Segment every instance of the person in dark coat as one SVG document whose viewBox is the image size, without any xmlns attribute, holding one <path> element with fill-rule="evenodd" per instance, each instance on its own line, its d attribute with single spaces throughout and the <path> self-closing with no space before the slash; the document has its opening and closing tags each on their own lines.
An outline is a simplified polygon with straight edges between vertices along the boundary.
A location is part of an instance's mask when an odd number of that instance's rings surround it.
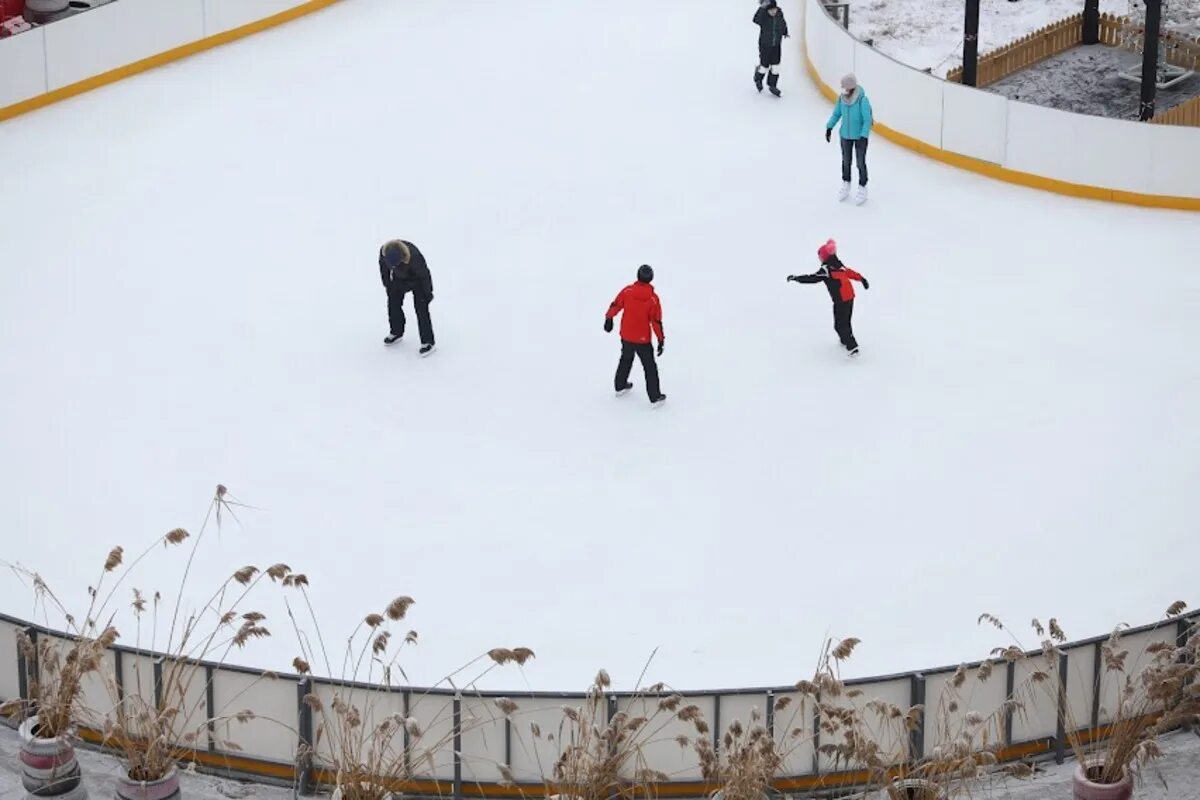
<svg viewBox="0 0 1200 800">
<path fill-rule="evenodd" d="M 822 269 L 810 275 L 789 275 L 786 281 L 807 284 L 824 283 L 833 301 L 834 326 L 840 341 L 850 357 L 858 357 L 859 347 L 852 329 L 852 318 L 855 294 L 852 282 L 858 280 L 869 291 L 869 281 L 857 272 L 845 266 L 838 257 L 836 241 L 830 239 L 817 250 Z"/>
<path fill-rule="evenodd" d="M 620 331 L 621 354 L 614 381 L 617 396 L 625 395 L 632 387 L 629 378 L 635 355 L 641 361 L 645 376 L 648 397 L 654 406 L 660 406 L 666 399 L 666 395 L 661 392 L 652 335 L 658 338 L 657 355 L 661 357 L 665 344 L 661 303 L 652 285 L 654 271 L 648 264 L 638 268 L 636 282 L 625 287 L 612 302 L 605 315 L 604 330 L 610 333 L 613 329 L 613 320 L 618 314 L 622 315 Z"/>
<path fill-rule="evenodd" d="M 762 92 L 764 75 L 770 91 L 775 97 L 780 97 L 781 93 L 778 88 L 779 72 L 783 39 L 789 36 L 787 24 L 782 11 L 778 6 L 776 0 L 761 0 L 759 8 L 753 18 L 753 22 L 760 27 L 759 40 L 759 64 L 755 71 L 754 82 L 758 91 Z"/>
<path fill-rule="evenodd" d="M 419 354 L 424 357 L 432 353 L 436 347 L 429 307 L 433 299 L 433 288 L 431 276 L 424 257 L 417 247 L 410 242 L 402 240 L 392 240 L 382 245 L 379 255 L 379 264 L 381 280 L 387 293 L 390 333 L 384 340 L 385 344 L 390 345 L 401 339 L 405 331 L 406 319 L 402 306 L 405 295 L 412 292 L 421 344 Z"/>
</svg>

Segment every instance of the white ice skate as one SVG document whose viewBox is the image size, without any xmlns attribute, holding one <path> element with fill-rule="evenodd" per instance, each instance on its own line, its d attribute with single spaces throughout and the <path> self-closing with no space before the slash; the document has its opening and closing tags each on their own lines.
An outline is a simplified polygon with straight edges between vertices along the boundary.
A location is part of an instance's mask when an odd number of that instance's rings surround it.
<svg viewBox="0 0 1200 800">
<path fill-rule="evenodd" d="M 862 206 L 867 202 L 868 196 L 867 186 L 859 186 L 854 201 L 857 206 Z"/>
<path fill-rule="evenodd" d="M 858 347 L 856 347 L 848 352 L 847 355 L 848 358 L 855 359 L 859 357 L 860 351 Z"/>
<path fill-rule="evenodd" d="M 851 189 L 851 183 L 848 182 L 844 182 L 841 187 L 838 194 L 838 201 L 842 202 L 848 199 Z"/>
</svg>

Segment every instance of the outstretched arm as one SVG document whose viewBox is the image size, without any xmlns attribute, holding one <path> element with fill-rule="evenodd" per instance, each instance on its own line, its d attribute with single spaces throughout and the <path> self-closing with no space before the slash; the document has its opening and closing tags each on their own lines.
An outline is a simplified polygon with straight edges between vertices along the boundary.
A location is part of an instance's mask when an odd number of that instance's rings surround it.
<svg viewBox="0 0 1200 800">
<path fill-rule="evenodd" d="M 814 284 L 823 282 L 826 276 L 823 273 L 820 272 L 807 275 L 789 275 L 786 280 L 790 282 L 795 282 L 803 284 Z"/>
</svg>

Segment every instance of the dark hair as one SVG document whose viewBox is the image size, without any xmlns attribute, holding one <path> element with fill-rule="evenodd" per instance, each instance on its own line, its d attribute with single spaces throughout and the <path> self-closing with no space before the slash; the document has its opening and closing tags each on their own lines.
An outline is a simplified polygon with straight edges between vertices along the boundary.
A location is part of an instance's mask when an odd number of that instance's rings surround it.
<svg viewBox="0 0 1200 800">
<path fill-rule="evenodd" d="M 648 265 L 641 265 L 637 272 L 637 281 L 644 283 L 651 283 L 654 278 L 654 273 L 653 268 Z"/>
</svg>

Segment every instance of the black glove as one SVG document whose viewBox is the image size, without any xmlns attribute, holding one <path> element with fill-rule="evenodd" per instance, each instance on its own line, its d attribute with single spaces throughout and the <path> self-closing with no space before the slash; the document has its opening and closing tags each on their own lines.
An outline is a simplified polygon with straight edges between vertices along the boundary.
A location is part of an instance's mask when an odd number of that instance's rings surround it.
<svg viewBox="0 0 1200 800">
<path fill-rule="evenodd" d="M 865 278 L 863 278 L 862 283 L 863 287 L 865 290 L 869 290 L 869 281 Z"/>
<path fill-rule="evenodd" d="M 604 330 L 607 334 L 613 330 L 613 322 L 612 318 L 606 317 L 604 324 Z"/>
<path fill-rule="evenodd" d="M 825 138 L 827 142 L 831 142 L 832 132 L 832 128 L 825 128 Z"/>
<path fill-rule="evenodd" d="M 786 280 L 789 282 L 794 281 L 797 279 L 797 275 L 788 275 Z"/>
<path fill-rule="evenodd" d="M 658 344 L 656 356 L 662 357 L 665 345 L 665 340 L 660 340 Z"/>
</svg>

